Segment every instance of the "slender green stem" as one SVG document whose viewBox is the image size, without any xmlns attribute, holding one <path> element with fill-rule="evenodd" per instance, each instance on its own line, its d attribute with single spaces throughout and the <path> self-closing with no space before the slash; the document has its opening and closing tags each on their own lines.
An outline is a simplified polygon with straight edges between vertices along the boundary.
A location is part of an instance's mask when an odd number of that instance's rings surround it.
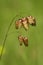
<svg viewBox="0 0 43 65">
<path fill-rule="evenodd" d="M 5 38 L 3 43 L 1 52 L 0 57 L 1 60 L 1 56 L 2 57 L 5 44 L 8 34 L 9 31 L 12 24 L 13 24 L 14 20 L 18 15 L 16 15 L 12 20 L 10 24 L 6 33 Z"/>
</svg>

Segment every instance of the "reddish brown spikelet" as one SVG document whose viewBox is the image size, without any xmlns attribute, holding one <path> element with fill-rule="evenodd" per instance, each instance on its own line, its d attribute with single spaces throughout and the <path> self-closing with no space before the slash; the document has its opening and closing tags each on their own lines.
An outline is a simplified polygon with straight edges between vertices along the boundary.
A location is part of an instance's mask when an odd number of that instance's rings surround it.
<svg viewBox="0 0 43 65">
<path fill-rule="evenodd" d="M 18 38 L 18 39 L 20 43 L 21 46 L 23 42 L 23 36 L 19 35 Z"/>
<path fill-rule="evenodd" d="M 26 37 L 24 37 L 23 41 L 25 46 L 28 46 L 28 38 Z"/>
<path fill-rule="evenodd" d="M 27 31 L 28 29 L 28 25 L 27 20 L 24 16 L 24 18 L 22 18 L 22 22 L 23 26 Z"/>
<path fill-rule="evenodd" d="M 16 21 L 16 22 L 15 26 L 16 24 L 16 29 L 20 28 L 22 25 L 21 20 Z"/>
</svg>

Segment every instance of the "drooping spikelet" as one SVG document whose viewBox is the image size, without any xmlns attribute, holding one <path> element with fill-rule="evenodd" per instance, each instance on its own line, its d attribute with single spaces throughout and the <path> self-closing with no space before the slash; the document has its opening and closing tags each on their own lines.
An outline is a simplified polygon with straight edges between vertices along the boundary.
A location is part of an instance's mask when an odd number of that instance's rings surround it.
<svg viewBox="0 0 43 65">
<path fill-rule="evenodd" d="M 20 43 L 21 46 L 23 42 L 23 37 L 24 36 L 20 35 L 19 34 L 18 39 Z"/>
<path fill-rule="evenodd" d="M 21 20 L 18 20 L 18 22 L 17 20 L 15 24 L 17 30 L 19 28 L 22 26 Z"/>
<path fill-rule="evenodd" d="M 23 41 L 25 46 L 28 46 L 28 38 L 26 37 L 24 37 Z"/>
<path fill-rule="evenodd" d="M 22 22 L 23 26 L 27 31 L 28 29 L 28 25 L 27 20 L 24 16 L 24 18 L 22 18 Z"/>
<path fill-rule="evenodd" d="M 36 25 L 36 21 L 34 17 L 30 16 L 28 16 L 27 19 L 29 24 L 33 25 L 34 27 Z"/>
</svg>

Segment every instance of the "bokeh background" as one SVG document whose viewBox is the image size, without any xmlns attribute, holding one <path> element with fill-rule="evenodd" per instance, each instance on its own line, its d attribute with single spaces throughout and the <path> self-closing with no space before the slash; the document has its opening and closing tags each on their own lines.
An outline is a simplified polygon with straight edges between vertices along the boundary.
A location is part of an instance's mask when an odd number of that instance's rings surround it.
<svg viewBox="0 0 43 65">
<path fill-rule="evenodd" d="M 35 17 L 36 19 L 36 25 L 37 23 L 36 27 L 29 26 L 28 34 L 23 28 L 19 30 L 16 30 L 15 28 L 15 24 L 12 25 L 8 34 L 8 35 L 5 46 L 4 52 L 1 60 L 0 61 L 0 65 L 43 65 L 43 0 L 0 0 L 0 52 L 1 54 L 1 49 L 6 33 L 6 32 L 10 23 L 13 18 L 13 16 L 14 18 L 16 14 L 17 15 L 19 16 L 15 18 L 14 22 L 21 17 L 23 17 L 31 15 Z M 27 47 L 23 46 L 25 45 L 21 46 L 19 44 L 18 38 L 17 38 L 20 33 L 25 36 L 28 36 L 29 44 L 29 46 Z"/>
</svg>

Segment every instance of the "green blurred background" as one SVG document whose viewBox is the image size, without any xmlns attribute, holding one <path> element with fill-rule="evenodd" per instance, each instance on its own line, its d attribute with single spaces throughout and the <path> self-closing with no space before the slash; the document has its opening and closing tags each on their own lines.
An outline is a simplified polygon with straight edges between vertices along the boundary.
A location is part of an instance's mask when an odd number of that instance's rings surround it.
<svg viewBox="0 0 43 65">
<path fill-rule="evenodd" d="M 6 32 L 11 21 L 13 17 L 16 17 L 14 16 L 19 14 L 19 16 L 15 18 L 14 23 L 15 21 L 16 20 L 20 18 L 20 16 L 23 17 L 31 15 L 35 17 L 36 19 L 36 23 L 37 23 L 36 27 L 34 27 L 30 26 L 29 29 L 28 33 L 23 29 L 17 31 L 15 28 L 15 24 L 12 25 L 8 34 L 8 35 L 5 46 L 5 53 L 3 55 L 1 60 L 0 61 L 0 65 L 43 65 L 43 0 L 0 0 L 0 47 L 1 47 L 5 37 L 6 33 Z M 19 42 L 17 38 L 20 33 L 21 31 L 24 36 L 28 36 L 29 41 L 29 45 L 30 46 L 26 47 L 24 45 L 20 47 Z"/>
</svg>

